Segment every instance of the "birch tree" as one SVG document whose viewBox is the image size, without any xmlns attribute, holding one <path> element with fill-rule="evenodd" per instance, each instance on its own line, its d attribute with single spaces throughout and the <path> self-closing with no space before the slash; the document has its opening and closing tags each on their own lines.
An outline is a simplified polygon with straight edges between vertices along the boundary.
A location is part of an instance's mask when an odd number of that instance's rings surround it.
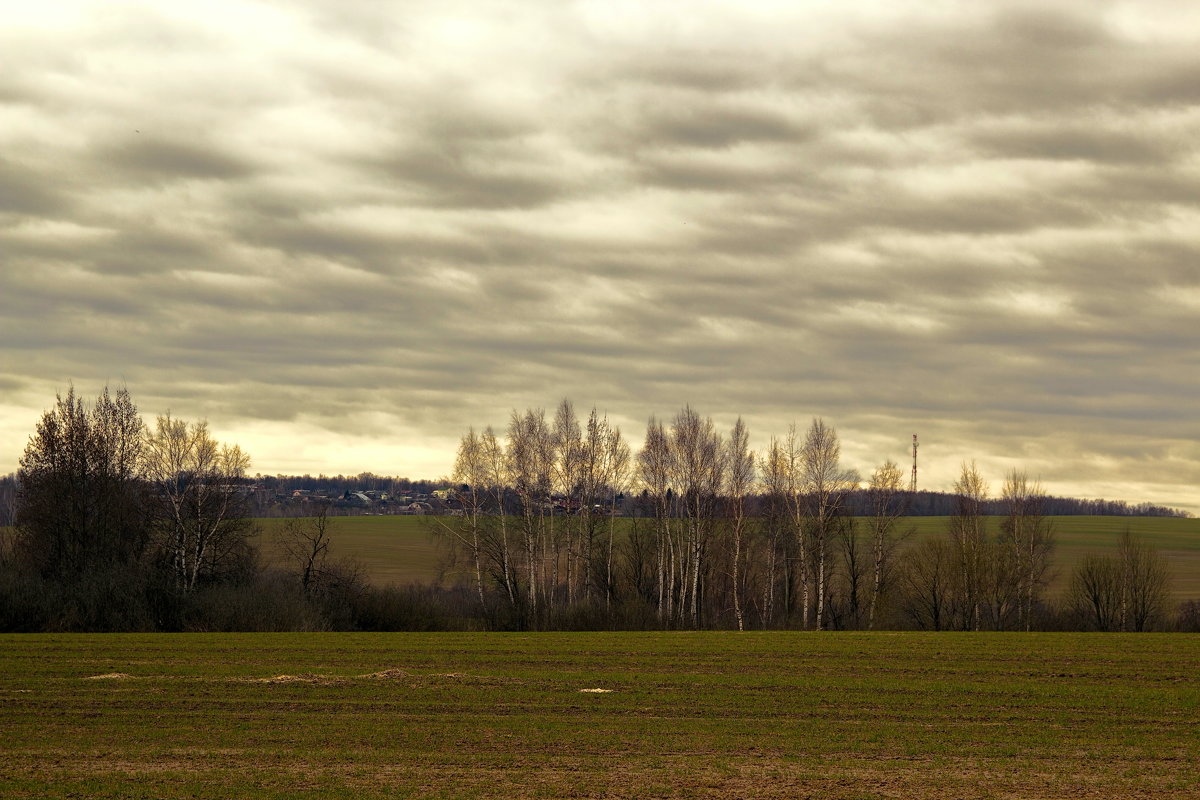
<svg viewBox="0 0 1200 800">
<path fill-rule="evenodd" d="M 584 529 L 589 521 L 583 514 L 583 499 L 590 474 L 595 468 L 596 451 L 585 446 L 580 425 L 570 400 L 564 399 L 556 411 L 553 432 L 554 459 L 553 464 L 555 489 L 563 499 L 563 506 L 569 512 L 574 509 L 578 514 L 565 516 L 559 534 L 561 541 L 555 540 L 556 555 L 553 571 L 557 582 L 560 571 L 557 554 L 561 545 L 565 558 L 565 576 L 567 603 L 572 606 L 581 592 L 590 599 L 591 559 L 591 542 L 587 540 Z"/>
<path fill-rule="evenodd" d="M 808 430 L 801 450 L 800 477 L 804 512 L 803 527 L 811 546 L 816 584 L 816 601 L 815 620 L 817 631 L 824 628 L 829 566 L 829 543 L 844 512 L 844 504 L 847 494 L 858 485 L 858 477 L 854 472 L 843 469 L 840 463 L 840 445 L 834 428 L 826 425 L 822 419 L 814 418 Z"/>
<path fill-rule="evenodd" d="M 1017 625 L 1027 631 L 1031 630 L 1033 613 L 1048 580 L 1054 544 L 1053 527 L 1043 512 L 1045 496 L 1038 480 L 1030 481 L 1025 472 L 1014 469 L 1007 475 L 1002 491 L 1002 497 L 1008 512 L 1001 524 L 1002 547 L 1010 553 L 1017 599 Z"/>
<path fill-rule="evenodd" d="M 740 416 L 732 429 L 728 442 L 725 461 L 728 466 L 728 492 L 732 545 L 732 568 L 731 585 L 732 601 L 736 623 L 739 631 L 744 631 L 744 616 L 741 595 L 743 547 L 743 540 L 747 523 L 747 500 L 754 488 L 755 466 L 755 455 L 748 449 L 749 431 Z"/>
<path fill-rule="evenodd" d="M 595 485 L 602 486 L 608 495 L 608 525 L 605 564 L 605 607 L 611 609 L 614 586 L 613 562 L 616 518 L 620 499 L 630 485 L 631 451 L 629 445 L 624 441 L 619 427 L 610 425 L 606 417 L 596 420 L 596 410 L 593 409 L 589 422 L 589 433 L 595 427 L 603 449 L 602 468 Z"/>
<path fill-rule="evenodd" d="M 982 513 L 988 491 L 987 486 L 973 462 L 969 464 L 963 462 L 959 479 L 954 483 L 955 511 L 948 519 L 948 532 L 958 564 L 956 601 L 962 629 L 979 630 L 981 626 L 987 562 L 987 540 Z"/>
<path fill-rule="evenodd" d="M 903 472 L 895 462 L 888 460 L 873 471 L 868 486 L 871 515 L 869 519 L 873 566 L 873 577 L 868 612 L 868 629 L 874 629 L 880 601 L 888 585 L 891 574 L 893 558 L 897 544 L 909 534 L 897 531 L 899 522 L 906 510 Z"/>
<path fill-rule="evenodd" d="M 237 560 L 252 529 L 246 514 L 245 498 L 238 485 L 249 466 L 249 457 L 236 445 L 222 445 L 211 436 L 206 422 L 189 423 L 168 414 L 157 417 L 154 429 L 146 434 L 144 445 L 144 473 L 152 488 L 160 544 L 167 556 L 177 589 L 185 594 L 194 591 L 201 579 L 216 578 Z"/>
<path fill-rule="evenodd" d="M 652 415 L 648 422 L 644 445 L 638 456 L 638 469 L 641 482 L 647 494 L 655 524 L 656 554 L 656 609 L 660 624 L 673 621 L 676 586 L 676 565 L 678 561 L 671 523 L 671 478 L 673 471 L 673 456 L 664 425 Z"/>
<path fill-rule="evenodd" d="M 702 417 L 688 405 L 676 415 L 672 423 L 670 445 L 674 453 L 674 483 L 678 487 L 683 514 L 686 566 L 684 573 L 686 588 L 684 614 L 690 614 L 693 627 L 699 628 L 701 623 L 700 590 L 705 550 L 715 516 L 717 498 L 721 491 L 724 475 L 721 439 L 711 419 Z"/>
<path fill-rule="evenodd" d="M 786 488 L 785 497 L 789 513 L 789 524 L 796 549 L 794 560 L 788 559 L 787 586 L 790 601 L 793 570 L 800 581 L 799 599 L 802 628 L 807 630 L 810 624 L 812 577 L 809 540 L 809 531 L 805 524 L 807 512 L 806 498 L 802 480 L 804 456 L 796 425 L 792 422 L 783 443 L 784 466 L 783 473 Z M 787 610 L 791 612 L 790 603 Z"/>
<path fill-rule="evenodd" d="M 1154 629 L 1164 618 L 1168 594 L 1169 574 L 1166 562 L 1156 550 L 1126 528 L 1119 537 L 1117 558 L 1119 566 L 1121 597 L 1120 616 L 1121 630 L 1127 631 L 1142 632 Z"/>
<path fill-rule="evenodd" d="M 472 563 L 476 591 L 481 609 L 486 607 L 483 576 L 483 561 L 485 530 L 488 523 L 487 508 L 487 490 L 489 477 L 483 444 L 473 427 L 461 439 L 457 453 L 452 479 L 462 486 L 459 497 L 464 512 L 461 518 L 449 518 L 456 523 L 452 526 L 437 518 L 443 530 L 447 531 L 459 545 L 466 548 Z"/>
<path fill-rule="evenodd" d="M 764 513 L 761 519 L 765 550 L 764 578 L 759 605 L 759 618 L 765 628 L 774 622 L 775 598 L 778 568 L 785 545 L 786 532 L 788 528 L 790 483 L 788 458 L 779 440 L 772 437 L 760 463 L 764 504 Z"/>
<path fill-rule="evenodd" d="M 542 549 L 546 528 L 546 517 L 552 494 L 553 468 L 553 435 L 545 419 L 544 411 L 530 409 L 523 416 L 514 410 L 510 419 L 507 456 L 510 476 L 521 501 L 522 516 L 520 521 L 526 573 L 525 600 L 530 618 L 538 621 L 540 611 L 539 602 L 545 598 L 539 594 Z"/>
<path fill-rule="evenodd" d="M 491 426 L 487 426 L 479 438 L 479 449 L 483 479 L 489 491 L 496 515 L 494 529 L 482 538 L 482 548 L 493 566 L 493 574 L 500 585 L 511 609 L 517 609 L 518 600 L 515 573 L 510 542 L 510 529 L 508 509 L 508 490 L 510 482 L 509 457 Z"/>
</svg>

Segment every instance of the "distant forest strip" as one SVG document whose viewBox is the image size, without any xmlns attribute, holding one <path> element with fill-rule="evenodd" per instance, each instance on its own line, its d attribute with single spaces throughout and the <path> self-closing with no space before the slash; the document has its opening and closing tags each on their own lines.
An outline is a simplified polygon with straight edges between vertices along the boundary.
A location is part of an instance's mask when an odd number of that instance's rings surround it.
<svg viewBox="0 0 1200 800">
<path fill-rule="evenodd" d="M 356 484 L 286 490 L 295 478 L 249 477 L 249 454 L 212 438 L 206 424 L 162 416 L 146 427 L 125 390 L 84 403 L 71 389 L 39 422 L 10 486 L 13 527 L 0 530 L 0 630 L 628 629 L 731 628 L 1001 630 L 1191 630 L 1200 628 L 1200 603 L 1193 599 L 1171 608 L 1167 563 L 1134 533 L 1123 534 L 1115 552 L 1089 556 L 1073 569 L 1065 598 L 1052 602 L 1046 592 L 1056 547 L 1052 512 L 1057 501 L 1019 469 L 1006 475 L 996 498 L 974 464 L 964 464 L 951 494 L 912 492 L 901 467 L 886 460 L 865 477 L 842 466 L 837 431 L 820 418 L 772 439 L 762 454 L 749 451 L 749 433 L 740 418 L 727 435 L 689 406 L 666 422 L 652 418 L 636 455 L 617 428 L 594 410 L 582 420 L 566 400 L 548 417 L 541 409 L 514 412 L 502 437 L 489 427 L 462 435 L 452 476 L 441 486 L 361 475 Z M 380 588 L 369 584 L 360 565 L 330 557 L 336 512 L 371 506 L 427 515 L 464 582 Z M 307 514 L 285 522 L 282 562 L 265 568 L 253 543 L 263 504 Z M 940 513 L 946 516 L 945 534 L 903 548 L 912 514 Z M 634 518 L 627 535 L 617 535 L 618 516 Z M 1141 507 L 1142 513 L 1177 514 L 1169 509 Z M 998 527 L 984 524 L 987 515 L 1000 516 Z"/>
<path fill-rule="evenodd" d="M 330 516 L 382 515 L 426 513 L 451 514 L 462 507 L 456 496 L 461 489 L 449 479 L 414 479 L 363 472 L 353 475 L 269 475 L 257 474 L 240 479 L 250 516 L 261 518 L 310 516 L 322 505 Z M 1194 515 L 1184 510 L 1145 502 L 1133 504 L 1123 500 L 1073 498 L 1048 495 L 1043 498 L 1043 511 L 1048 516 L 1091 516 L 1189 518 Z M 906 493 L 908 516 L 951 516 L 958 501 L 953 493 L 920 489 L 914 493 Z M 0 476 L 0 527 L 12 527 L 15 523 L 19 485 L 17 473 Z M 619 516 L 635 517 L 646 513 L 637 493 L 620 494 L 616 508 Z M 869 492 L 858 487 L 847 494 L 847 505 L 851 514 L 860 516 L 869 513 Z M 998 497 L 983 501 L 982 512 L 985 516 L 1002 516 L 1007 513 L 1004 501 Z M 748 500 L 756 510 L 762 506 L 766 496 L 756 492 Z M 447 490 L 453 493 L 448 497 L 438 497 Z"/>
</svg>

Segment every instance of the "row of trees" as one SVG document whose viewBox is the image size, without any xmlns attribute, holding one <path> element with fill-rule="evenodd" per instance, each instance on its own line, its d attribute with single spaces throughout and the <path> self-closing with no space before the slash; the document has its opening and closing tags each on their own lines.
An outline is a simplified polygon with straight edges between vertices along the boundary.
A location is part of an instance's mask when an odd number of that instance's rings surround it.
<svg viewBox="0 0 1200 800">
<path fill-rule="evenodd" d="M 583 422 L 565 399 L 550 418 L 538 408 L 513 413 L 503 439 L 490 427 L 461 437 L 454 477 L 464 514 L 435 521 L 470 580 L 480 609 L 516 627 L 555 627 L 582 616 L 612 623 L 676 628 L 727 627 L 873 628 L 882 626 L 972 630 L 1029 630 L 1052 623 L 1140 631 L 1161 623 L 1165 614 L 1166 571 L 1161 558 L 1128 536 L 1118 559 L 1089 558 L 1072 579 L 1071 586 L 1104 584 L 1104 601 L 1123 611 L 1097 612 L 1092 594 L 1072 588 L 1069 607 L 1050 609 L 1044 595 L 1053 571 L 1054 535 L 1041 485 L 1017 469 L 1007 475 L 998 500 L 989 499 L 988 487 L 974 464 L 964 464 L 944 534 L 903 548 L 913 529 L 905 522 L 912 496 L 906 489 L 903 471 L 891 460 L 878 465 L 866 479 L 842 465 L 837 431 L 820 418 L 772 439 L 760 455 L 749 451 L 749 432 L 740 418 L 725 435 L 707 418 L 686 406 L 668 422 L 652 418 L 636 457 L 618 429 L 594 409 Z M 615 534 L 614 512 L 629 493 L 635 514 L 623 537 Z M 1004 511 L 996 533 L 987 526 L 984 513 L 997 505 Z M 1105 583 L 1106 570 L 1125 576 Z"/>
<path fill-rule="evenodd" d="M 668 421 L 652 418 L 636 455 L 617 427 L 594 409 L 582 419 L 566 400 L 550 416 L 538 409 L 514 412 L 501 436 L 489 428 L 462 436 L 455 464 L 457 514 L 431 518 L 464 580 L 439 587 L 384 589 L 368 586 L 358 565 L 331 558 L 334 522 L 323 513 L 283 525 L 274 569 L 262 568 L 251 540 L 257 528 L 248 515 L 248 457 L 238 446 L 218 443 L 205 425 L 162 415 L 147 428 L 126 392 L 103 392 L 89 408 L 71 391 L 43 416 L 21 459 L 11 538 L 0 542 L 0 629 L 363 628 L 499 627 L 506 628 L 830 628 L 1033 629 L 1047 626 L 1141 631 L 1162 626 L 1166 617 L 1167 573 L 1161 558 L 1133 536 L 1123 536 L 1116 555 L 1087 557 L 1070 577 L 1067 601 L 1055 608 L 1044 599 L 1053 568 L 1054 534 L 1040 486 L 1017 470 L 1009 474 L 996 502 L 973 463 L 963 466 L 944 533 L 908 546 L 910 495 L 901 468 L 887 460 L 864 478 L 842 464 L 837 433 L 820 418 L 772 439 L 760 454 L 749 450 L 749 432 L 740 418 L 727 433 L 688 406 Z M 998 526 L 985 525 L 985 511 L 999 502 L 1005 512 Z M 1182 614 L 1200 627 L 1200 607 Z"/>
</svg>

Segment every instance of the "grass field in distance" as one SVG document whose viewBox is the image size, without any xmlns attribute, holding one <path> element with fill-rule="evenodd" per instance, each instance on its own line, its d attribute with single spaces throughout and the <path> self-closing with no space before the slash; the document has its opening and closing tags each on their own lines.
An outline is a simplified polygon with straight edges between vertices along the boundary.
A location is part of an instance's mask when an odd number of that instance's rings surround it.
<svg viewBox="0 0 1200 800">
<path fill-rule="evenodd" d="M 1159 551 L 1167 560 L 1172 573 L 1172 595 L 1175 600 L 1200 599 L 1200 519 L 1145 517 L 1066 516 L 1052 518 L 1056 533 L 1057 546 L 1054 559 L 1056 577 L 1051 586 L 1051 594 L 1061 591 L 1073 567 L 1086 553 L 1113 553 L 1120 533 L 1127 526 Z M 359 561 L 370 579 L 377 584 L 420 582 L 427 583 L 438 579 L 443 556 L 433 535 L 434 518 L 419 516 L 334 517 L 331 553 L 335 558 L 350 557 Z M 283 519 L 260 519 L 264 531 L 259 540 L 268 564 L 280 558 L 277 539 Z M 945 534 L 946 517 L 914 517 L 907 520 L 917 529 L 910 541 Z M 1001 517 L 986 517 L 994 532 Z M 629 524 L 629 519 L 617 519 L 619 528 Z M 453 518 L 443 518 L 443 522 L 451 523 Z"/>
</svg>

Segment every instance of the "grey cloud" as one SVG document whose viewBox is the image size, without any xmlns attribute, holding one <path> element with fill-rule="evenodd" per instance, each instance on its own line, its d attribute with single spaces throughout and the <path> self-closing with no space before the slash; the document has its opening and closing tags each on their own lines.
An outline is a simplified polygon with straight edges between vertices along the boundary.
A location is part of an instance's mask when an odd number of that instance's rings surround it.
<svg viewBox="0 0 1200 800">
<path fill-rule="evenodd" d="M 126 33 L 123 22 L 79 34 L 119 68 L 124 47 L 142 63 L 180 52 L 212 67 L 189 85 L 190 63 L 110 89 L 79 60 L 47 55 L 14 80 L 26 129 L 0 128 L 0 253 L 5 373 L 0 396 L 123 376 L 145 409 L 208 417 L 231 429 L 304 424 L 388 444 L 401 428 L 451 443 L 465 425 L 504 425 L 509 408 L 552 405 L 563 394 L 635 420 L 626 432 L 636 442 L 649 412 L 668 416 L 687 401 L 723 419 L 745 413 L 763 438 L 796 420 L 823 413 L 860 449 L 920 429 L 994 464 L 1029 456 L 1048 482 L 1115 481 L 1131 466 L 1175 487 L 1159 459 L 1182 459 L 1177 475 L 1196 474 L 1196 424 L 1187 418 L 1199 373 L 1191 326 L 1199 296 L 1193 228 L 1196 214 L 1194 68 L 1180 47 L 1141 43 L 1090 5 L 1048 11 L 1017 3 L 907 19 L 886 29 L 839 9 L 796 44 L 722 30 L 699 12 L 686 36 L 665 30 L 654 47 L 618 28 L 597 33 L 574 9 L 556 10 L 552 24 L 520 10 L 419 6 L 389 15 L 313 2 L 267 47 L 216 24 L 194 39 L 175 16 Z M 425 45 L 427 13 L 482 31 L 471 45 L 444 53 Z M 416 473 L 406 465 L 361 464 L 357 468 Z M 547 37 L 541 46 L 507 38 L 532 32 Z"/>
<path fill-rule="evenodd" d="M 122 230 L 91 248 L 83 257 L 96 271 L 108 275 L 150 275 L 165 269 L 180 270 L 210 268 L 220 263 L 223 253 L 218 243 L 200 233 L 186 230 L 182 231 L 148 225 L 148 226 Z"/>
<path fill-rule="evenodd" d="M 751 105 L 724 104 L 715 106 L 702 100 L 694 106 L 674 109 L 647 108 L 648 118 L 640 137 L 657 147 L 687 146 L 706 148 L 725 148 L 738 142 L 779 141 L 798 141 L 808 137 L 808 131 L 777 111 Z"/>
<path fill-rule="evenodd" d="M 690 160 L 669 152 L 669 154 L 653 154 L 640 159 L 639 172 L 642 179 L 648 184 L 687 191 L 735 191 L 756 188 L 761 189 L 787 179 L 769 170 L 754 166 L 749 167 L 732 162 L 714 162 L 710 160 Z"/>
<path fill-rule="evenodd" d="M 849 52 L 825 59 L 822 66 L 829 82 L 858 93 L 872 123 L 886 129 L 922 127 L 939 121 L 968 119 L 975 114 L 1042 114 L 1102 108 L 1135 108 L 1194 97 L 1195 87 L 1175 77 L 1195 67 L 1187 46 L 1166 46 L 1152 53 L 1149 46 L 1124 38 L 1101 21 L 1102 15 L 1092 4 L 1063 8 L 1044 6 L 1002 6 L 993 14 L 988 6 L 973 7 L 962 21 L 909 28 L 899 37 L 893 31 L 864 35 Z M 802 73 L 797 84 L 807 86 L 810 78 Z"/>
<path fill-rule="evenodd" d="M 95 156 L 101 169 L 108 167 L 134 174 L 163 180 L 192 178 L 214 180 L 227 180 L 246 177 L 252 174 L 252 167 L 243 160 L 223 151 L 213 143 L 199 143 L 163 138 L 153 133 L 141 134 L 130 130 L 131 137 L 101 146 Z"/>
<path fill-rule="evenodd" d="M 683 48 L 651 53 L 639 51 L 618 53 L 600 74 L 578 75 L 580 81 L 593 81 L 596 87 L 630 81 L 650 86 L 727 93 L 754 89 L 761 86 L 765 75 L 772 74 L 772 64 L 749 58 L 737 49 L 731 48 L 724 50 Z"/>
<path fill-rule="evenodd" d="M 47 184 L 38 171 L 9 159 L 0 158 L 0 211 L 40 217 L 53 217 L 66 212 L 73 202 L 66 194 Z"/>
<path fill-rule="evenodd" d="M 561 180 L 553 177 L 524 174 L 519 171 L 498 171 L 492 166 L 495 162 L 482 153 L 467 155 L 432 151 L 403 154 L 392 158 L 368 161 L 363 165 L 366 170 L 378 172 L 386 179 L 395 181 L 412 196 L 415 204 L 431 206 L 473 209 L 482 208 L 524 208 L 545 205 L 564 195 L 565 189 Z"/>
<path fill-rule="evenodd" d="M 1188 107 L 1200 102 L 1200 66 L 1195 63 L 1190 50 L 1179 53 L 1174 59 L 1170 69 L 1151 70 L 1137 85 L 1141 101 L 1147 104 L 1163 105 L 1171 107 Z"/>
<path fill-rule="evenodd" d="M 993 156 L 1055 160 L 1080 160 L 1141 166 L 1150 166 L 1183 154 L 1182 142 L 1163 142 L 1144 131 L 1135 132 L 1106 129 L 1096 124 L 1081 124 L 1070 119 L 1061 124 L 1039 124 L 1015 126 L 999 124 L 981 131 L 974 137 L 974 142 Z"/>
<path fill-rule="evenodd" d="M 1184 164 L 1180 163 L 1176 172 L 1171 162 L 1140 168 L 1114 167 L 1097 177 L 1096 190 L 1107 193 L 1113 202 L 1123 202 L 1128 205 L 1120 211 L 1130 216 L 1145 215 L 1162 215 L 1164 206 L 1171 204 L 1195 206 L 1200 204 L 1200 179 L 1187 173 Z"/>
<path fill-rule="evenodd" d="M 1061 55 L 1092 51 L 1114 42 L 1114 36 L 1097 14 L 1094 6 L 1076 4 L 1075 9 L 1068 3 L 1060 7 L 1031 4 L 1008 8 L 1000 7 L 993 16 L 994 30 L 1000 35 L 992 39 L 1004 47 L 1017 47 L 1020 53 L 1029 50 L 1050 52 Z"/>
</svg>

